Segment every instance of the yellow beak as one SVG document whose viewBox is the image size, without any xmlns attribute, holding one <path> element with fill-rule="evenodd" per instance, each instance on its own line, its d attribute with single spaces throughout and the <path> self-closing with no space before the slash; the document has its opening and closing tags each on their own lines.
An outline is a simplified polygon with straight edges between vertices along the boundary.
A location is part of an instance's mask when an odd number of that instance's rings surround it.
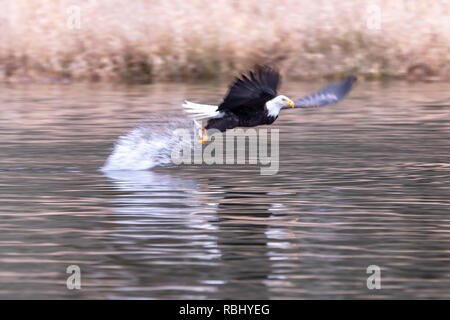
<svg viewBox="0 0 450 320">
<path fill-rule="evenodd" d="M 295 107 L 295 106 L 294 102 L 290 100 L 290 101 L 283 102 L 285 103 L 285 104 L 293 108 Z"/>
</svg>

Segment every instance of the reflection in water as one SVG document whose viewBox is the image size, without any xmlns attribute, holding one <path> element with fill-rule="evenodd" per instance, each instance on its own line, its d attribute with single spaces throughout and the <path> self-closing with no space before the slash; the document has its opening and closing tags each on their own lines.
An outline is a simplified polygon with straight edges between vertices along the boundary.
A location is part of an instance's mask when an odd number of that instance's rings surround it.
<svg viewBox="0 0 450 320">
<path fill-rule="evenodd" d="M 209 222 L 211 216 L 214 212 L 214 205 L 209 204 L 208 208 L 199 212 L 194 209 L 206 203 L 199 190 L 203 187 L 193 180 L 150 171 L 105 171 L 105 175 L 112 180 L 116 190 L 121 192 L 117 196 L 110 200 L 114 211 L 114 232 L 110 233 L 111 240 L 109 242 L 117 252 L 136 252 L 128 258 L 121 255 L 117 256 L 111 256 L 111 264 L 126 264 L 132 266 L 131 270 L 151 268 L 151 272 L 135 272 L 140 276 L 136 284 L 149 284 L 149 295 L 153 290 L 167 291 L 167 298 L 175 298 L 177 293 L 188 298 L 200 297 L 187 294 L 185 292 L 199 293 L 216 291 L 216 287 L 206 287 L 188 278 L 180 281 L 176 273 L 178 268 L 180 273 L 185 274 L 196 273 L 189 270 L 189 265 L 202 268 L 215 264 L 214 260 L 220 258 L 215 231 L 216 227 Z M 192 260 L 193 262 L 180 266 L 178 260 Z M 138 288 L 135 290 L 146 290 L 146 288 Z"/>
<path fill-rule="evenodd" d="M 274 125 L 280 130 L 280 165 L 278 175 L 262 176 L 257 166 L 165 166 L 160 162 L 150 170 L 99 170 L 112 152 L 117 139 L 136 127 L 149 129 L 136 151 L 132 143 L 124 154 L 137 168 L 146 167 L 149 137 L 169 132 L 181 109 L 180 104 L 187 96 L 196 101 L 210 104 L 221 98 L 224 88 L 209 86 L 158 85 L 111 88 L 106 87 L 46 86 L 7 87 L 1 95 L 0 126 L 0 298 L 182 298 L 205 299 L 245 298 L 249 299 L 308 298 L 449 298 L 450 167 L 449 163 L 450 131 L 449 100 L 442 94 L 450 91 L 449 84 L 413 84 L 391 83 L 387 86 L 361 83 L 344 103 L 333 107 L 283 113 Z M 70 291 L 65 288 L 66 269 L 69 264 L 79 264 L 82 274 L 82 290 Z M 382 289 L 375 291 L 366 288 L 367 267 L 374 264 L 381 267 Z M 314 90 L 319 84 L 293 84 L 285 88 L 285 95 L 298 96 Z M 115 164 L 124 168 L 130 164 L 119 160 Z"/>
<path fill-rule="evenodd" d="M 268 243 L 266 234 L 267 230 L 267 220 L 271 216 L 269 203 L 256 203 L 246 202 L 253 194 L 250 192 L 238 192 L 229 188 L 223 188 L 224 194 L 217 207 L 218 226 L 219 230 L 218 244 L 221 251 L 222 263 L 218 271 L 224 283 L 221 287 L 222 296 L 226 299 L 232 299 L 236 297 L 236 286 L 240 288 L 239 294 L 243 297 L 252 297 L 256 292 L 261 299 L 266 299 L 270 298 L 265 281 L 267 280 L 271 270 L 271 266 Z"/>
<path fill-rule="evenodd" d="M 257 296 L 266 299 L 271 297 L 268 287 L 273 281 L 271 262 L 283 259 L 283 254 L 277 254 L 271 250 L 280 246 L 277 240 L 283 239 L 282 247 L 291 246 L 284 236 L 292 237 L 288 231 L 274 225 L 269 229 L 272 212 L 280 209 L 281 205 L 265 203 L 252 203 L 247 201 L 256 195 L 252 192 L 239 192 L 231 187 L 222 186 L 216 183 L 210 185 L 159 172 L 145 171 L 106 171 L 105 175 L 110 179 L 121 193 L 111 201 L 118 225 L 110 235 L 113 239 L 109 243 L 118 252 L 128 252 L 137 246 L 141 250 L 139 258 L 132 254 L 131 262 L 121 256 L 111 256 L 111 264 L 127 264 L 143 268 L 147 265 L 152 267 L 152 273 L 139 279 L 139 283 L 150 283 L 152 289 L 168 291 L 167 297 L 171 298 L 182 294 L 186 291 L 215 293 L 219 297 L 227 299 L 236 298 L 236 294 L 249 298 Z M 188 269 L 179 272 L 190 276 L 185 283 L 181 283 L 179 278 L 172 279 L 172 275 L 178 264 L 171 259 L 178 259 L 192 260 L 188 265 Z M 197 294 L 185 297 L 202 298 Z M 175 205 L 173 198 L 179 199 Z M 280 285 L 280 279 L 274 282 Z M 160 245 L 155 247 L 155 241 Z M 120 261 L 113 261 L 119 257 Z M 269 243 L 270 238 L 275 240 Z"/>
</svg>

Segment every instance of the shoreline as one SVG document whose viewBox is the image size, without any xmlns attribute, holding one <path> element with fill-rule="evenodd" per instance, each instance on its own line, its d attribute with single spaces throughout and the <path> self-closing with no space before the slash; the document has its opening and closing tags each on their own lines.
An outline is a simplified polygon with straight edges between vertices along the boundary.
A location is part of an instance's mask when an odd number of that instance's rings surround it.
<svg viewBox="0 0 450 320">
<path fill-rule="evenodd" d="M 244 72 L 256 64 L 266 64 L 278 67 L 286 79 L 308 81 L 323 79 L 341 79 L 347 74 L 353 74 L 368 80 L 399 79 L 433 81 L 450 81 L 450 0 L 421 1 L 395 0 L 380 0 L 374 5 L 362 0 L 347 0 L 344 4 L 336 0 L 320 0 L 313 2 L 306 0 L 250 0 L 243 2 L 220 0 L 212 2 L 203 0 L 181 1 L 177 0 L 157 1 L 136 0 L 131 3 L 124 0 L 103 0 L 81 1 L 50 0 L 43 2 L 30 2 L 25 0 L 5 1 L 4 9 L 0 14 L 0 82 L 78 82 L 145 83 L 223 80 Z"/>
</svg>

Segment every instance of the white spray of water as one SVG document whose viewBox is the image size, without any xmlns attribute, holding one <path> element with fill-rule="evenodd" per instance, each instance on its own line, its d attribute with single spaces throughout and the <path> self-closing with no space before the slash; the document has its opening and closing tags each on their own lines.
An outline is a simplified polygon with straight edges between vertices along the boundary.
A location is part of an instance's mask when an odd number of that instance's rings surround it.
<svg viewBox="0 0 450 320">
<path fill-rule="evenodd" d="M 171 164 L 171 152 L 173 148 L 178 141 L 174 138 L 173 133 L 176 129 L 183 128 L 188 129 L 192 127 L 192 123 L 173 121 L 172 122 L 144 124 L 135 128 L 127 134 L 118 138 L 113 151 L 100 171 L 125 170 L 145 170 L 157 166 L 161 166 Z"/>
</svg>

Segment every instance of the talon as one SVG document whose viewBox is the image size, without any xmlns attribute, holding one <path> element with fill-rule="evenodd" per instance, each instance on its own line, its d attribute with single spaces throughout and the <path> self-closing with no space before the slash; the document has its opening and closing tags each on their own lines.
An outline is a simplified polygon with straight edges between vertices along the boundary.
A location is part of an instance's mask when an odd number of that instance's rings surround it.
<svg viewBox="0 0 450 320">
<path fill-rule="evenodd" d="M 200 138 L 200 140 L 198 142 L 201 144 L 203 144 L 208 141 L 209 137 L 206 134 L 206 130 L 205 128 L 201 128 L 201 131 L 204 133 L 201 133 Z"/>
<path fill-rule="evenodd" d="M 208 141 L 209 137 L 205 134 L 201 134 L 201 138 L 198 142 L 201 144 L 203 144 Z"/>
</svg>

